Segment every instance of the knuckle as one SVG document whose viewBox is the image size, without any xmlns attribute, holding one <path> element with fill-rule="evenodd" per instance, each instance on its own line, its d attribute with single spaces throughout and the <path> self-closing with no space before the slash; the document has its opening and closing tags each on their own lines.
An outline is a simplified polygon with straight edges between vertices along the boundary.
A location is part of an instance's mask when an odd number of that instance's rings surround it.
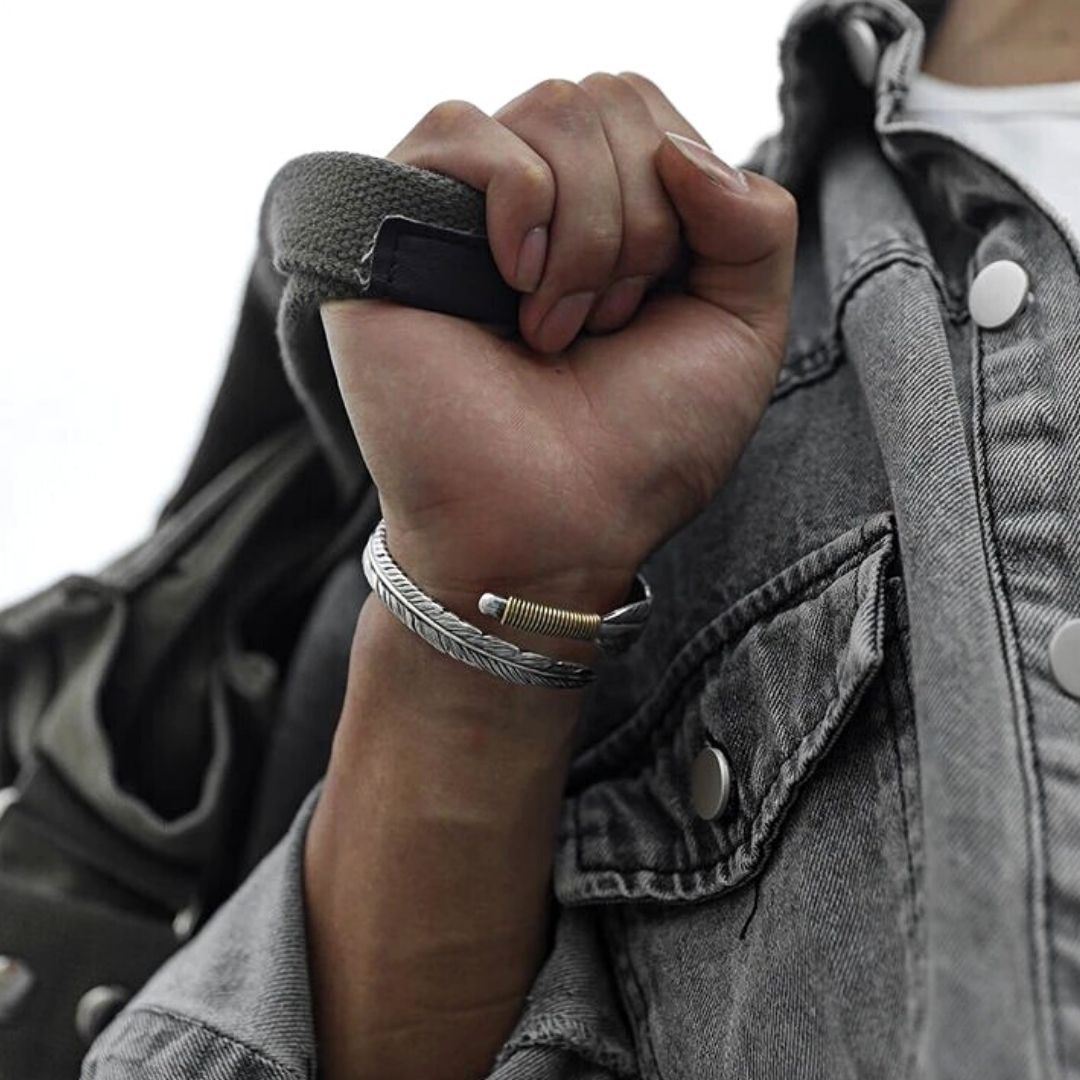
<svg viewBox="0 0 1080 1080">
<path fill-rule="evenodd" d="M 629 257 L 649 269 L 668 264 L 677 254 L 679 230 L 674 214 L 666 214 L 659 210 L 630 215 L 627 225 L 626 246 Z"/>
<path fill-rule="evenodd" d="M 571 80 L 559 78 L 549 78 L 538 83 L 531 92 L 532 96 L 537 100 L 551 107 L 560 107 L 577 104 L 581 101 L 581 88 Z"/>
<path fill-rule="evenodd" d="M 618 73 L 618 78 L 628 83 L 636 89 L 659 93 L 659 88 L 655 82 L 642 74 L 638 72 L 626 70 Z"/>
<path fill-rule="evenodd" d="M 531 200 L 542 200 L 550 197 L 555 187 L 555 178 L 550 166 L 540 158 L 523 161 L 515 170 L 514 181 L 524 197 Z"/>
<path fill-rule="evenodd" d="M 419 126 L 435 133 L 448 132 L 456 130 L 475 119 L 481 111 L 470 102 L 459 99 L 449 99 L 436 104 L 423 117 Z"/>
<path fill-rule="evenodd" d="M 591 100 L 588 93 L 576 83 L 563 79 L 548 79 L 538 84 L 529 95 L 534 106 L 544 113 L 548 122 L 571 132 L 585 129 L 590 126 L 594 120 Z"/>
<path fill-rule="evenodd" d="M 622 82 L 618 77 L 608 72 L 600 71 L 594 71 L 579 81 L 578 85 L 584 88 L 606 91 L 616 90 Z"/>
<path fill-rule="evenodd" d="M 617 256 L 622 243 L 622 231 L 618 222 L 607 218 L 595 218 L 584 223 L 579 234 L 579 239 L 586 251 L 594 257 L 603 260 L 610 260 Z"/>
</svg>

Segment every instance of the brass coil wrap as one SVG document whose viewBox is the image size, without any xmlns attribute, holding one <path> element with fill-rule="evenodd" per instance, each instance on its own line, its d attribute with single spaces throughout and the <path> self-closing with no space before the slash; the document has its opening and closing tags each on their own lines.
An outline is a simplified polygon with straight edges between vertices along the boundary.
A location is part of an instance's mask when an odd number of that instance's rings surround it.
<svg viewBox="0 0 1080 1080">
<path fill-rule="evenodd" d="M 600 614 L 580 612 L 556 607 L 508 596 L 505 609 L 500 619 L 501 623 L 526 631 L 549 636 L 587 640 L 591 640 L 597 636 L 603 619 Z"/>
</svg>

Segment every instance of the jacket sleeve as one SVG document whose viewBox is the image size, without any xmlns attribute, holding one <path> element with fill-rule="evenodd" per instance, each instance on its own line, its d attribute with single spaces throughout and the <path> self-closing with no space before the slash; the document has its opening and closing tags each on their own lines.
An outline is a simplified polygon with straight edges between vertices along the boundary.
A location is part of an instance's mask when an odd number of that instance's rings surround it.
<svg viewBox="0 0 1080 1080">
<path fill-rule="evenodd" d="M 303 842 L 322 784 L 308 795 L 285 836 L 187 946 L 175 953 L 96 1039 L 83 1062 L 82 1080 L 185 1080 L 211 1076 L 219 1080 L 299 1080 L 315 1076 L 315 1046 L 309 990 L 302 885 Z"/>
<path fill-rule="evenodd" d="M 317 1053 L 309 985 L 302 872 L 303 843 L 322 784 L 309 794 L 285 836 L 196 937 L 167 962 L 97 1038 L 84 1061 L 81 1080 L 310 1080 L 317 1075 Z M 628 1036 L 618 1008 L 595 922 L 587 909 L 559 909 L 553 947 L 528 996 L 519 1021 L 496 1058 L 488 1080 L 612 1080 L 638 1076 Z"/>
</svg>

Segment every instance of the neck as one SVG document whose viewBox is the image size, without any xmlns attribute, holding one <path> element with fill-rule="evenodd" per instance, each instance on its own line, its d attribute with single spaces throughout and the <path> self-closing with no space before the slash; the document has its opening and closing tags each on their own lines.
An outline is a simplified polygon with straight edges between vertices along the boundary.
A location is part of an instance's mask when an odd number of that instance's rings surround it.
<svg viewBox="0 0 1080 1080">
<path fill-rule="evenodd" d="M 1011 85 L 1080 80 L 1080 2 L 1076 0 L 950 0 L 930 41 L 924 58 L 923 71 L 940 79 L 968 85 Z"/>
</svg>

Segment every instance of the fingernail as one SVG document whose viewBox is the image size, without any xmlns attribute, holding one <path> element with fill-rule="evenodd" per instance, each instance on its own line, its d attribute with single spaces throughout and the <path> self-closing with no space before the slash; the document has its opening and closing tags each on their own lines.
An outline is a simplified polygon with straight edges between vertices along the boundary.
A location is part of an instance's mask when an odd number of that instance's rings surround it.
<svg viewBox="0 0 1080 1080">
<path fill-rule="evenodd" d="M 545 262 L 548 238 L 547 226 L 536 226 L 527 233 L 519 251 L 515 274 L 518 290 L 529 293 L 533 292 L 539 284 Z"/>
<path fill-rule="evenodd" d="M 700 143 L 668 130 L 665 135 L 678 150 L 693 164 L 704 172 L 708 178 L 734 192 L 745 193 L 750 190 L 744 174 L 740 170 L 729 165 L 720 158 L 709 148 Z"/>
<path fill-rule="evenodd" d="M 570 294 L 563 297 L 555 304 L 541 324 L 538 335 L 545 343 L 545 348 L 552 348 L 562 341 L 562 348 L 571 341 L 580 329 L 595 299 L 596 293 L 591 291 Z"/>
</svg>

